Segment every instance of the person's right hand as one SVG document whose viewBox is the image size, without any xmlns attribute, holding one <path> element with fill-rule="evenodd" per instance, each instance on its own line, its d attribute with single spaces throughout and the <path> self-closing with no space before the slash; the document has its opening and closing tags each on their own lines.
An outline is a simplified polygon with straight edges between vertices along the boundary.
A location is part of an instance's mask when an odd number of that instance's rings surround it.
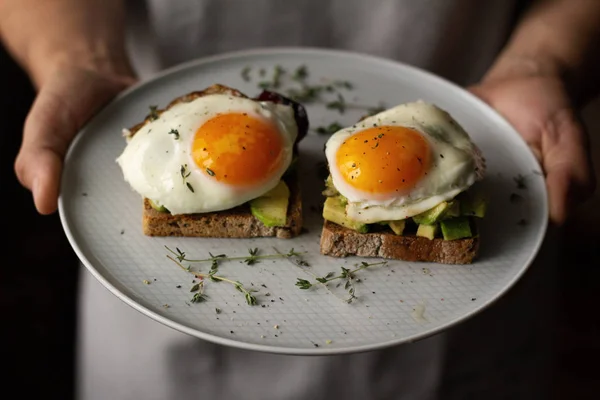
<svg viewBox="0 0 600 400">
<path fill-rule="evenodd" d="M 92 68 L 66 66 L 55 69 L 39 86 L 38 93 L 25 122 L 22 143 L 15 162 L 15 172 L 21 184 L 32 192 L 37 211 L 41 214 L 50 214 L 57 211 L 60 182 L 64 157 L 71 142 L 79 130 L 97 111 L 121 91 L 136 82 L 132 74 L 119 74 L 103 72 Z"/>
</svg>

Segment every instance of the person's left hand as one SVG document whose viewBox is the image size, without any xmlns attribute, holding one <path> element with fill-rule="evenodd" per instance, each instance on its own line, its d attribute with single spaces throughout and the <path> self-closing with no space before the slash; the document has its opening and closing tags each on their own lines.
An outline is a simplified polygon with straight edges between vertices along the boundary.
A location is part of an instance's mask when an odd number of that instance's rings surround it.
<svg viewBox="0 0 600 400">
<path fill-rule="evenodd" d="M 469 89 L 504 116 L 523 137 L 543 167 L 549 196 L 550 220 L 557 225 L 564 223 L 573 207 L 589 197 L 595 188 L 595 180 L 589 154 L 588 137 L 563 82 L 558 76 L 550 74 L 528 74 L 490 75 L 477 85 Z"/>
</svg>

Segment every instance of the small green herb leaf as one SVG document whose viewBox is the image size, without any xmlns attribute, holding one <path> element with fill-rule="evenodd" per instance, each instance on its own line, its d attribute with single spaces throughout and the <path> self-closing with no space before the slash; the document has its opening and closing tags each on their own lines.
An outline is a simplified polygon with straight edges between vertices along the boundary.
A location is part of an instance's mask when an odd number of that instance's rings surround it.
<svg viewBox="0 0 600 400">
<path fill-rule="evenodd" d="M 386 110 L 386 107 L 382 104 L 376 107 L 370 108 L 367 111 L 369 116 L 372 116 L 380 113 Z"/>
<path fill-rule="evenodd" d="M 286 91 L 287 96 L 294 100 L 298 102 L 304 103 L 308 103 L 313 102 L 318 100 L 323 90 L 323 86 L 313 86 L 303 85 L 301 89 L 292 88 Z"/>
<path fill-rule="evenodd" d="M 329 109 L 337 110 L 340 114 L 344 114 L 346 110 L 347 106 L 346 102 L 344 98 L 341 94 L 338 93 L 336 101 L 333 101 L 326 104 L 326 107 Z"/>
<path fill-rule="evenodd" d="M 206 301 L 206 296 L 203 294 L 199 292 L 196 292 L 190 301 L 193 303 L 198 303 Z"/>
<path fill-rule="evenodd" d="M 180 136 L 178 130 L 176 129 L 171 129 L 169 132 L 169 134 L 173 135 L 175 140 L 178 140 Z"/>
<path fill-rule="evenodd" d="M 513 178 L 516 184 L 518 189 L 525 189 L 527 188 L 526 183 L 525 184 L 526 179 L 523 175 L 519 174 L 517 176 Z"/>
<path fill-rule="evenodd" d="M 180 169 L 180 173 L 182 177 L 184 180 L 188 177 L 190 176 L 191 172 L 190 173 L 187 169 L 187 164 L 183 164 Z"/>
<path fill-rule="evenodd" d="M 152 106 L 149 106 L 150 111 L 149 116 L 150 120 L 153 121 L 159 118 L 158 109 L 159 108 L 155 105 L 150 105 Z"/>
<path fill-rule="evenodd" d="M 308 70 L 306 66 L 305 65 L 301 65 L 296 69 L 292 78 L 293 79 L 297 81 L 303 82 L 308 76 Z"/>
<path fill-rule="evenodd" d="M 195 292 L 199 290 L 201 286 L 201 284 L 199 283 L 196 284 L 191 287 L 190 292 Z"/>
<path fill-rule="evenodd" d="M 256 305 L 257 303 L 257 299 L 252 295 L 248 292 L 245 293 L 245 298 L 248 305 Z"/>
<path fill-rule="evenodd" d="M 299 287 L 301 289 L 308 289 L 313 286 L 312 285 L 308 280 L 297 278 L 297 281 L 295 285 Z"/>
<path fill-rule="evenodd" d="M 325 127 L 323 126 L 316 128 L 316 132 L 320 134 L 332 134 L 342 129 L 342 125 L 338 122 L 334 122 Z"/>
<path fill-rule="evenodd" d="M 334 84 L 334 86 L 344 88 L 348 90 L 352 90 L 354 87 L 352 83 L 348 81 L 335 81 Z"/>
<path fill-rule="evenodd" d="M 243 68 L 241 72 L 241 75 L 244 81 L 248 82 L 250 81 L 250 77 L 251 67 L 249 66 L 247 66 Z"/>
</svg>

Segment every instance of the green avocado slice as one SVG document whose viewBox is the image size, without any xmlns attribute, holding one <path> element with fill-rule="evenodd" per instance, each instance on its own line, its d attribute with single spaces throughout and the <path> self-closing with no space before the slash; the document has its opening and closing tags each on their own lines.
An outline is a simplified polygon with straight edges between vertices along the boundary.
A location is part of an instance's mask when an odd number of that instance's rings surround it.
<svg viewBox="0 0 600 400">
<path fill-rule="evenodd" d="M 471 230 L 469 218 L 464 216 L 460 216 L 462 217 L 458 217 L 442 220 L 440 223 L 442 233 L 444 240 L 453 240 L 465 238 L 472 237 L 472 232 Z"/>
<path fill-rule="evenodd" d="M 322 215 L 324 219 L 345 227 L 356 231 L 360 233 L 367 233 L 369 229 L 368 225 L 364 223 L 351 220 L 347 217 L 345 210 L 345 202 L 339 195 L 334 197 L 327 197 L 325 201 Z"/>
<path fill-rule="evenodd" d="M 276 227 L 285 226 L 287 221 L 287 214 L 289 202 L 290 192 L 289 188 L 282 179 L 272 190 L 259 197 L 252 200 L 249 203 L 252 214 L 267 227 Z"/>
<path fill-rule="evenodd" d="M 426 225 L 422 224 L 418 226 L 417 232 L 416 235 L 420 237 L 423 237 L 428 239 L 433 240 L 437 234 L 439 230 L 439 224 L 435 223 L 437 224 Z"/>
</svg>

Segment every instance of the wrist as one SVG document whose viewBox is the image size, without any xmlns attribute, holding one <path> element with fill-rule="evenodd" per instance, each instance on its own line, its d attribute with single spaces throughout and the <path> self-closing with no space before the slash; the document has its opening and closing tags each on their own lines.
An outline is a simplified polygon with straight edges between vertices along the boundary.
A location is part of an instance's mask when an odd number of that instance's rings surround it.
<svg viewBox="0 0 600 400">
<path fill-rule="evenodd" d="M 595 49 L 600 38 L 600 29 L 597 22 L 600 17 L 600 6 L 594 2 L 569 0 L 557 1 L 536 2 L 524 16 L 509 40 L 505 48 L 484 78 L 484 80 L 491 80 L 511 78 L 538 77 L 558 80 L 563 84 L 568 95 L 574 103 L 581 105 L 589 99 L 600 86 L 600 81 L 596 76 L 595 71 L 600 63 L 600 57 Z"/>
<path fill-rule="evenodd" d="M 135 74 L 132 67 L 125 50 L 117 51 L 109 46 L 105 45 L 85 46 L 72 46 L 67 50 L 41 46 L 32 48 L 28 55 L 26 63 L 29 75 L 35 87 L 38 88 L 52 75 L 60 70 L 77 69 L 82 69 L 92 71 L 102 75 L 129 78 L 134 78 Z"/>
<path fill-rule="evenodd" d="M 511 79 L 509 78 L 540 77 L 551 77 L 566 80 L 570 74 L 569 67 L 561 60 L 548 54 L 529 54 L 525 52 L 519 52 L 506 49 L 499 56 L 484 76 L 483 79 L 485 81 Z"/>
<path fill-rule="evenodd" d="M 482 83 L 488 83 L 516 79 L 538 78 L 549 79 L 560 82 L 569 98 L 575 102 L 578 96 L 578 92 L 574 78 L 574 72 L 570 65 L 559 58 L 547 53 L 530 54 L 523 52 L 517 52 L 507 49 L 500 55 L 482 79 Z"/>
</svg>

